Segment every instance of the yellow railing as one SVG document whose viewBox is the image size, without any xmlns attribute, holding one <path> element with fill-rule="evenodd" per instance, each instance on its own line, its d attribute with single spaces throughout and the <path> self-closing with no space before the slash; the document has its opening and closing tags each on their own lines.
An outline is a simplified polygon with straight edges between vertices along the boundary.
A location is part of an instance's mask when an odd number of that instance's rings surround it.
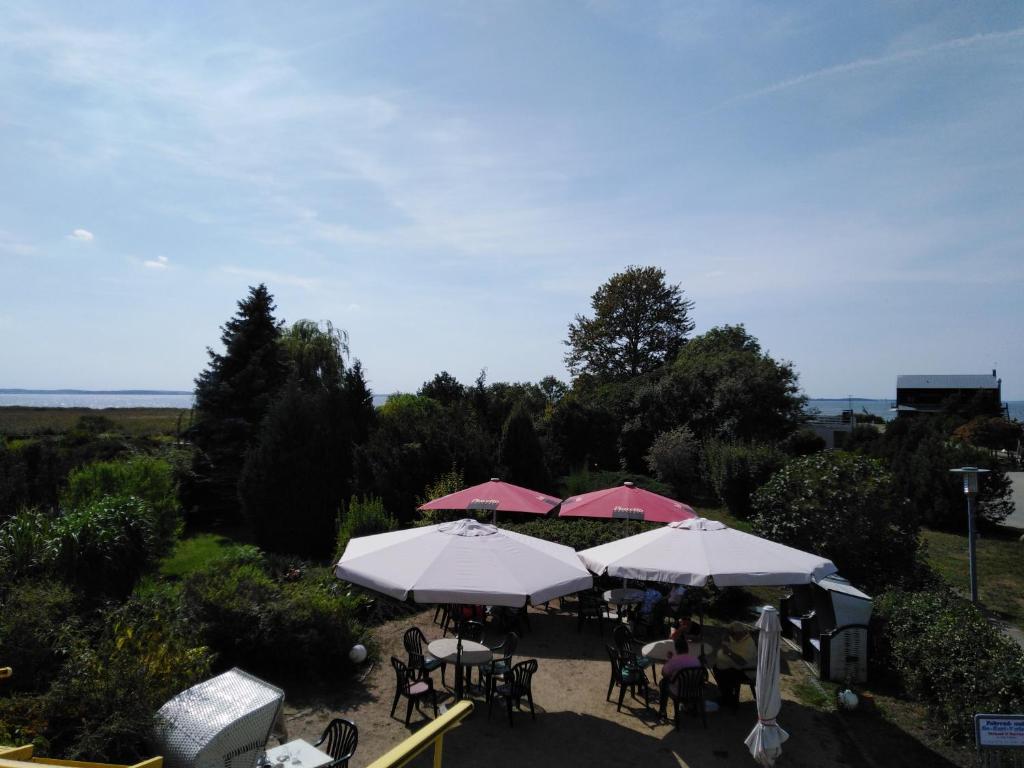
<svg viewBox="0 0 1024 768">
<path fill-rule="evenodd" d="M 404 766 L 432 745 L 434 746 L 433 768 L 441 768 L 444 736 L 459 725 L 473 710 L 473 702 L 463 701 L 455 704 L 447 712 L 423 727 L 418 731 L 369 765 L 368 768 L 398 768 Z"/>
<path fill-rule="evenodd" d="M 64 760 L 49 758 L 34 758 L 32 745 L 17 747 L 6 747 L 0 746 L 0 768 L 39 768 L 47 765 L 65 768 L 162 768 L 163 757 L 155 757 L 130 766 L 115 764 Z"/>
</svg>

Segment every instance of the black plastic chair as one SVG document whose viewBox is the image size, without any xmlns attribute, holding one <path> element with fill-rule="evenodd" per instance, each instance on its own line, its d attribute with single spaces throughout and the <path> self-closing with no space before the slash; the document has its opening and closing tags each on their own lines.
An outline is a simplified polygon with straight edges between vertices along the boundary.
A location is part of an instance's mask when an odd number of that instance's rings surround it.
<svg viewBox="0 0 1024 768">
<path fill-rule="evenodd" d="M 611 645 L 606 646 L 611 666 L 611 675 L 605 701 L 610 701 L 611 692 L 617 684 L 620 688 L 617 711 L 620 711 L 627 690 L 629 690 L 632 697 L 637 700 L 637 690 L 642 691 L 644 705 L 650 709 L 650 704 L 648 696 L 649 684 L 646 673 L 632 663 L 633 654 L 623 654 L 615 647 Z"/>
<path fill-rule="evenodd" d="M 445 682 L 444 678 L 445 666 L 440 660 L 429 656 L 426 651 L 427 639 L 422 631 L 418 627 L 414 626 L 405 631 L 403 638 L 403 644 L 408 656 L 408 665 L 421 677 L 425 677 L 438 668 L 442 669 L 442 686 Z"/>
<path fill-rule="evenodd" d="M 535 720 L 535 713 L 532 695 L 532 677 L 539 667 L 536 659 L 527 659 L 515 665 L 506 676 L 506 682 L 495 687 L 489 702 L 488 713 L 489 718 L 493 707 L 494 696 L 505 698 L 510 726 L 513 725 L 513 706 L 521 711 L 522 698 L 526 697 L 530 710 L 531 718 Z"/>
<path fill-rule="evenodd" d="M 330 755 L 334 759 L 323 768 L 347 768 L 348 762 L 354 755 L 358 742 L 358 727 L 352 722 L 342 718 L 335 718 L 328 725 L 319 741 L 313 745 Z"/>
<path fill-rule="evenodd" d="M 577 631 L 581 630 L 585 621 L 589 619 L 596 619 L 598 624 L 599 634 L 603 637 L 603 625 L 605 620 L 609 618 L 609 611 L 607 602 L 602 599 L 599 595 L 592 592 L 581 592 L 578 599 L 577 610 L 578 614 Z"/>
<path fill-rule="evenodd" d="M 491 648 L 492 654 L 501 652 L 500 658 L 493 658 L 489 663 L 480 666 L 479 670 L 482 682 L 485 686 L 487 700 L 490 701 L 492 694 L 492 689 L 498 679 L 503 678 L 512 668 L 512 658 L 517 646 L 519 637 L 516 633 L 510 632 L 500 645 Z"/>
<path fill-rule="evenodd" d="M 642 655 L 642 644 L 636 639 L 628 626 L 624 624 L 618 624 L 613 631 L 613 639 L 618 650 L 622 653 L 631 656 L 633 665 L 646 672 L 647 668 L 652 668 L 652 674 L 657 674 L 653 672 L 653 660 Z"/>
<path fill-rule="evenodd" d="M 410 669 L 406 664 L 396 657 L 392 656 L 391 662 L 396 674 L 396 690 L 390 715 L 393 718 L 399 700 L 403 695 L 409 700 L 404 724 L 408 727 L 414 704 L 419 709 L 419 703 L 423 698 L 430 697 L 432 701 L 434 716 L 435 720 L 437 716 L 437 697 L 431 678 L 418 679 L 414 670 Z"/>
<path fill-rule="evenodd" d="M 705 685 L 708 679 L 707 669 L 702 667 L 680 669 L 667 683 L 670 687 L 669 694 L 674 706 L 674 725 L 678 730 L 680 723 L 680 714 L 687 704 L 692 708 L 695 717 L 699 712 L 705 730 L 707 726 L 705 703 Z M 678 691 L 672 690 L 678 686 Z"/>
</svg>

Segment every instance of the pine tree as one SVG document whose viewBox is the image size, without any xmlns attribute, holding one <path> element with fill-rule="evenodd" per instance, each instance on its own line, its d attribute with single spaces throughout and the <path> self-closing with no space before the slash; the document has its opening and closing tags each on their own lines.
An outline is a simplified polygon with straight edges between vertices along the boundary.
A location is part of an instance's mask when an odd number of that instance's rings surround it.
<svg viewBox="0 0 1024 768">
<path fill-rule="evenodd" d="M 543 451 L 528 410 L 523 404 L 519 403 L 513 409 L 503 427 L 499 449 L 499 461 L 504 470 L 502 480 L 539 491 L 549 491 L 551 483 L 550 477 L 544 462 Z"/>
</svg>

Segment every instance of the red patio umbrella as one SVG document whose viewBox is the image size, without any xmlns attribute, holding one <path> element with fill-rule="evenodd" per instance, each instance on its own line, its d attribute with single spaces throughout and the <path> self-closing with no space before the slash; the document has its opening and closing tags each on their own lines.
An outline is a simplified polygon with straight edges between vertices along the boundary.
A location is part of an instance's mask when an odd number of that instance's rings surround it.
<svg viewBox="0 0 1024 768">
<path fill-rule="evenodd" d="M 518 512 L 534 514 L 546 514 L 561 502 L 561 499 L 505 482 L 492 477 L 490 481 L 432 500 L 420 506 L 418 510 L 489 510 L 507 512 Z"/>
<path fill-rule="evenodd" d="M 697 513 L 688 505 L 637 487 L 631 482 L 626 481 L 620 486 L 596 491 L 565 499 L 558 516 L 564 517 L 617 518 L 669 523 L 698 517 Z"/>
</svg>

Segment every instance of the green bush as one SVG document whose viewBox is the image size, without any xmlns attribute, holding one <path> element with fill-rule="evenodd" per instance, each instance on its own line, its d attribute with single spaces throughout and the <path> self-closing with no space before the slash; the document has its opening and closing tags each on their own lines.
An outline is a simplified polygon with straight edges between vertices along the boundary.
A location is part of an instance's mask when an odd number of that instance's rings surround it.
<svg viewBox="0 0 1024 768">
<path fill-rule="evenodd" d="M 638 487 L 665 496 L 672 497 L 673 489 L 667 484 L 645 475 L 621 471 L 593 471 L 585 469 L 561 478 L 560 483 L 563 498 L 579 495 L 620 485 L 627 481 L 632 482 Z"/>
<path fill-rule="evenodd" d="M 660 524 L 626 520 L 599 520 L 556 518 L 541 518 L 524 523 L 512 524 L 501 523 L 499 527 L 518 533 L 543 539 L 568 546 L 578 551 L 596 546 L 659 527 Z"/>
<path fill-rule="evenodd" d="M 53 517 L 36 509 L 26 508 L 4 521 L 0 526 L 0 581 L 16 579 L 42 570 L 46 567 L 47 545 L 51 537 L 53 525 Z"/>
<path fill-rule="evenodd" d="M 363 630 L 356 617 L 363 604 L 360 598 L 344 594 L 341 584 L 325 569 L 291 569 L 277 581 L 267 573 L 268 564 L 249 548 L 240 554 L 214 561 L 205 568 L 186 577 L 183 583 L 181 597 L 184 612 L 205 642 L 217 655 L 217 667 L 226 668 L 236 665 L 279 682 L 329 683 L 335 686 L 351 669 L 347 651 L 362 637 Z"/>
<path fill-rule="evenodd" d="M 751 496 L 771 475 L 785 463 L 786 457 L 778 448 L 765 444 L 732 442 L 708 440 L 704 448 L 704 468 L 706 481 L 729 511 L 738 518 L 745 519 L 751 515 Z"/>
<path fill-rule="evenodd" d="M 154 520 L 154 545 L 158 554 L 163 555 L 170 551 L 181 530 L 181 518 L 173 467 L 169 462 L 159 458 L 139 455 L 126 459 L 93 463 L 74 470 L 68 475 L 68 483 L 61 500 L 63 509 L 75 509 L 86 506 L 108 496 L 132 496 L 144 500 L 150 507 Z"/>
<path fill-rule="evenodd" d="M 897 490 L 893 476 L 877 461 L 838 451 L 827 451 L 791 460 L 754 495 L 753 504 L 756 514 L 753 520 L 754 532 L 769 539 L 830 558 L 845 577 L 871 591 L 878 591 L 897 583 L 906 583 L 918 575 L 918 530 L 912 513 Z"/>
<path fill-rule="evenodd" d="M 974 714 L 980 712 L 1024 712 L 1024 652 L 1011 640 L 990 624 L 975 606 L 944 588 L 920 592 L 888 591 L 875 601 L 877 661 L 896 674 L 907 692 L 927 705 L 930 717 L 952 738 L 965 741 L 972 736 Z"/>
<path fill-rule="evenodd" d="M 397 527 L 397 522 L 384 508 L 383 501 L 378 497 L 352 497 L 344 512 L 338 532 L 336 551 L 336 559 L 340 557 L 351 538 L 364 536 L 391 531 Z"/>
<path fill-rule="evenodd" d="M 79 631 L 80 623 L 75 614 L 75 602 L 72 592 L 63 583 L 51 581 L 22 581 L 9 589 L 0 600 L 0 664 L 13 667 L 17 673 L 3 685 L 13 691 L 41 692 L 46 690 L 59 673 L 64 660 L 62 654 L 62 642 Z"/>
<path fill-rule="evenodd" d="M 685 425 L 661 433 L 655 438 L 646 457 L 648 467 L 660 481 L 670 484 L 679 498 L 691 498 L 697 478 L 697 467 L 699 456 L 699 446 L 691 430 Z"/>
</svg>

